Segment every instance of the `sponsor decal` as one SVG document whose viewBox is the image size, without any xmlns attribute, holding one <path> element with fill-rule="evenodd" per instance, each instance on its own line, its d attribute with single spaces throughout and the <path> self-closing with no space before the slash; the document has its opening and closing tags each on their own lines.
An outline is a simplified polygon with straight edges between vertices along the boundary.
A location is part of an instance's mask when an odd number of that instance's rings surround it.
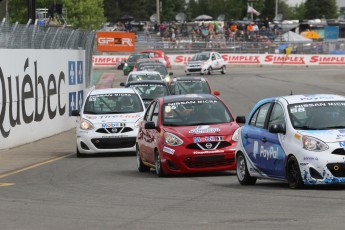
<svg viewBox="0 0 345 230">
<path fill-rule="evenodd" d="M 222 153 L 225 151 L 223 150 L 213 150 L 209 151 L 208 150 L 204 151 L 197 151 L 193 152 L 193 154 L 198 155 L 207 154 L 218 153 Z"/>
<path fill-rule="evenodd" d="M 163 151 L 172 155 L 174 154 L 175 150 L 165 146 L 163 147 Z"/>
<path fill-rule="evenodd" d="M 306 166 L 310 163 L 300 163 L 301 166 Z"/>
<path fill-rule="evenodd" d="M 254 142 L 253 155 L 256 160 L 256 158 L 258 154 L 260 158 L 263 158 L 267 160 L 272 159 L 278 159 L 278 153 L 279 151 L 278 146 L 274 147 L 275 146 L 270 146 L 269 148 L 265 148 L 262 144 L 259 148 L 259 143 L 256 141 Z"/>
<path fill-rule="evenodd" d="M 303 157 L 303 160 L 307 160 L 305 161 L 312 160 L 316 160 L 317 162 L 318 158 L 316 157 Z"/>
<path fill-rule="evenodd" d="M 193 142 L 196 143 L 204 142 L 208 142 L 223 141 L 224 139 L 224 137 L 222 136 L 208 136 L 204 137 L 193 137 Z"/>
<path fill-rule="evenodd" d="M 125 123 L 103 123 L 102 126 L 102 128 L 114 128 L 121 127 L 125 127 Z"/>
<path fill-rule="evenodd" d="M 84 81 L 83 68 L 83 62 L 81 61 L 68 61 L 68 81 L 69 85 L 82 85 Z M 83 90 L 79 90 L 81 91 L 74 92 L 70 92 L 69 95 L 69 116 L 71 116 L 72 109 L 73 110 L 81 110 L 82 105 L 84 98 L 84 94 Z"/>
<path fill-rule="evenodd" d="M 302 136 L 301 135 L 296 133 L 294 136 L 295 139 L 300 140 Z"/>
<path fill-rule="evenodd" d="M 210 126 L 209 125 L 205 125 L 203 126 L 198 126 L 194 129 L 189 131 L 189 133 L 193 133 L 197 134 L 204 133 L 213 133 L 220 132 L 220 129 L 218 128 L 210 128 Z"/>
<path fill-rule="evenodd" d="M 345 149 L 345 142 L 343 141 L 344 142 L 339 142 L 339 146 Z"/>
<path fill-rule="evenodd" d="M 108 136 L 103 136 L 101 137 L 105 139 L 108 138 L 119 138 L 130 137 L 127 135 L 119 135 L 117 136 L 112 135 Z"/>
</svg>

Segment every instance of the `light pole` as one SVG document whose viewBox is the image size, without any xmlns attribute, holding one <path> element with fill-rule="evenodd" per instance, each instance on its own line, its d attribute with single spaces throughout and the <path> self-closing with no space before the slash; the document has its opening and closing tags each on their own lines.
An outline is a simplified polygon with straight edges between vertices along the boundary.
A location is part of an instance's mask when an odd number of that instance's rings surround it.
<svg viewBox="0 0 345 230">
<path fill-rule="evenodd" d="M 278 0 L 276 0 L 275 3 L 275 19 L 277 19 L 278 15 Z"/>
<path fill-rule="evenodd" d="M 160 0 L 156 0 L 156 9 L 157 19 L 157 23 L 160 24 Z"/>
</svg>

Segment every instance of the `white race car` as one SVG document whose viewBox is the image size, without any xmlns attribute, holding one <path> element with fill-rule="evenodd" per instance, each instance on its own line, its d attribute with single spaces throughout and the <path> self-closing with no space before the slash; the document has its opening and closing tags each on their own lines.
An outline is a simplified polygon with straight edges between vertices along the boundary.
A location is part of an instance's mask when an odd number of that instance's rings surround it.
<svg viewBox="0 0 345 230">
<path fill-rule="evenodd" d="M 305 185 L 345 183 L 345 97 L 340 95 L 318 94 L 316 95 L 295 95 L 265 99 L 257 103 L 250 114 L 248 119 L 242 127 L 237 130 L 238 142 L 236 152 L 236 169 L 239 182 L 244 185 L 256 184 L 257 178 L 263 178 L 287 181 L 290 188 L 299 188 Z M 245 119 L 241 117 L 237 122 L 244 123 Z"/>
<path fill-rule="evenodd" d="M 189 60 L 187 64 L 185 67 L 185 72 L 188 76 L 189 75 L 193 73 L 201 74 L 202 75 L 206 73 L 210 75 L 214 72 L 220 72 L 223 74 L 227 73 L 226 72 L 226 63 L 219 53 L 215 52 L 202 52 L 194 55 L 190 61 Z"/>
<path fill-rule="evenodd" d="M 145 108 L 143 101 L 137 92 L 131 88 L 110 88 L 106 89 L 97 89 L 92 91 L 88 94 L 80 112 L 76 110 L 72 111 L 72 116 L 77 116 L 78 118 L 76 130 L 77 142 L 77 157 L 81 157 L 85 155 L 90 154 L 113 152 L 130 152 L 135 151 L 135 143 L 138 132 L 138 126 L 144 116 Z"/>
</svg>

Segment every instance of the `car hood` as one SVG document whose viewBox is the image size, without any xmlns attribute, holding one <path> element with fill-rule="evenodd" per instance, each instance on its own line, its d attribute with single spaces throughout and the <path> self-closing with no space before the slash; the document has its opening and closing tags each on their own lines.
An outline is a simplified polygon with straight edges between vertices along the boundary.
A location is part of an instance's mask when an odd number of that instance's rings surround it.
<svg viewBox="0 0 345 230">
<path fill-rule="evenodd" d="M 328 143 L 332 142 L 336 142 L 345 141 L 345 129 L 338 129 L 336 130 L 307 130 L 299 131 L 300 134 L 309 136 L 314 137 Z"/>
<path fill-rule="evenodd" d="M 165 126 L 164 129 L 166 132 L 170 132 L 175 134 L 181 137 L 185 137 L 187 138 L 192 137 L 196 137 L 196 136 L 200 137 L 213 135 L 214 136 L 225 136 L 232 135 L 233 133 L 239 126 L 237 123 L 233 122 L 229 123 L 211 125 L 189 126 L 182 126 L 178 127 L 170 126 Z"/>
<path fill-rule="evenodd" d="M 94 115 L 84 114 L 83 117 L 93 123 L 115 122 L 117 122 L 134 123 L 144 116 L 144 112 L 139 112 L 141 113 L 136 113 L 118 114 L 112 114 Z"/>
</svg>

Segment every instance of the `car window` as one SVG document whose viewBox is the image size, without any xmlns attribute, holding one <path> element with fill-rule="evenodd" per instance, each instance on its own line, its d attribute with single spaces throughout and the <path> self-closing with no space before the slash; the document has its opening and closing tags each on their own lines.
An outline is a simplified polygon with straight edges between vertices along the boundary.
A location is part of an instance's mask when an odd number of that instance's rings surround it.
<svg viewBox="0 0 345 230">
<path fill-rule="evenodd" d="M 268 127 L 270 127 L 272 125 L 279 124 L 283 125 L 284 128 L 285 126 L 285 119 L 284 112 L 282 106 L 277 103 L 275 103 L 272 110 L 269 120 Z"/>
<path fill-rule="evenodd" d="M 215 54 L 217 59 L 221 59 L 221 57 L 219 53 L 217 53 Z"/>
<path fill-rule="evenodd" d="M 154 98 L 165 96 L 169 94 L 166 85 L 160 84 L 134 84 L 129 86 L 129 87 L 135 88 L 140 95 L 142 99 L 156 99 Z"/>
<path fill-rule="evenodd" d="M 173 89 L 174 94 L 179 94 L 177 95 L 184 94 L 198 94 L 202 93 L 206 94 L 210 94 L 211 92 L 207 83 L 208 82 L 202 81 L 195 81 L 187 80 L 185 81 L 178 81 L 174 84 Z"/>
<path fill-rule="evenodd" d="M 134 81 L 147 80 L 162 80 L 162 77 L 158 74 L 130 74 L 128 78 L 128 82 Z"/>
<path fill-rule="evenodd" d="M 158 124 L 158 120 L 159 110 L 159 103 L 156 103 L 152 114 L 151 121 L 153 121 L 157 127 Z"/>
<path fill-rule="evenodd" d="M 173 102 L 164 104 L 162 112 L 163 114 L 163 124 L 167 126 L 184 126 L 205 125 L 214 124 L 227 123 L 233 121 L 233 119 L 226 106 L 219 100 L 190 100 L 186 101 Z M 210 111 L 214 111 L 211 114 Z"/>
<path fill-rule="evenodd" d="M 254 113 L 254 114 L 250 120 L 250 125 L 251 125 L 255 126 L 259 128 L 263 128 L 265 123 L 266 117 L 271 104 L 272 103 L 267 103 L 263 105 Z"/>
<path fill-rule="evenodd" d="M 146 113 L 144 117 L 145 122 L 146 121 L 150 121 L 149 119 L 151 118 L 153 110 L 155 106 L 156 102 L 152 103 L 151 103 L 147 109 Z"/>
<path fill-rule="evenodd" d="M 204 54 L 197 54 L 193 56 L 191 60 L 194 61 L 199 61 L 208 60 L 210 58 L 210 54 L 206 53 Z"/>
<path fill-rule="evenodd" d="M 153 65 L 142 65 L 140 66 L 139 66 L 138 70 L 156 71 L 160 73 L 160 74 L 164 76 L 167 75 L 167 70 L 165 66 Z"/>
<path fill-rule="evenodd" d="M 131 113 L 142 112 L 143 108 L 140 97 L 136 94 L 132 93 L 106 93 L 108 94 L 103 94 L 91 95 L 86 99 L 83 113 L 86 114 L 110 114 L 127 113 Z"/>
</svg>

